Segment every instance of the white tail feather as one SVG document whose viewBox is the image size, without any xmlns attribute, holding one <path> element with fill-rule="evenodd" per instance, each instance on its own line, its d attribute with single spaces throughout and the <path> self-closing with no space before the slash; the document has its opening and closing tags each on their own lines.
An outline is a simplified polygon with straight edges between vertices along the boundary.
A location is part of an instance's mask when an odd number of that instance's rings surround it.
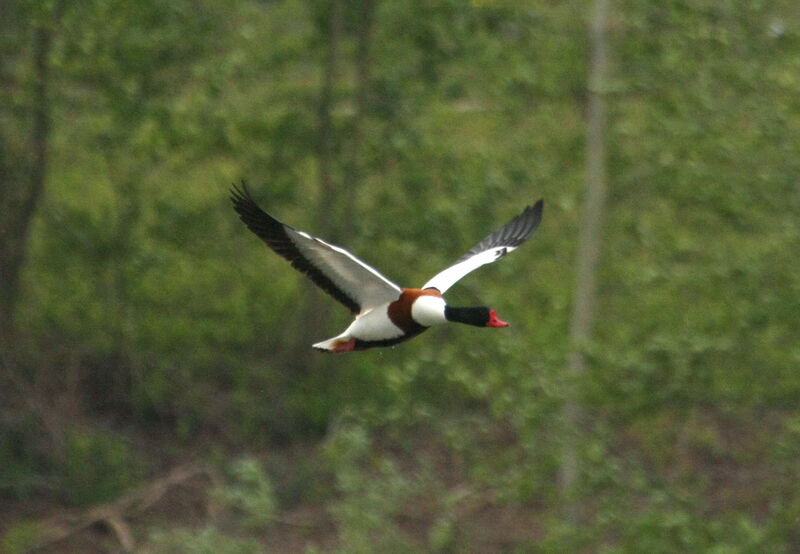
<svg viewBox="0 0 800 554">
<path fill-rule="evenodd" d="M 312 347 L 316 349 L 322 350 L 333 351 L 335 343 L 341 339 L 339 337 L 335 337 L 330 339 L 313 344 Z"/>
<path fill-rule="evenodd" d="M 352 351 L 355 346 L 355 340 L 351 338 L 346 337 L 346 335 L 340 335 L 324 341 L 322 341 L 312 345 L 313 348 L 325 351 L 336 352 L 345 352 Z"/>
</svg>

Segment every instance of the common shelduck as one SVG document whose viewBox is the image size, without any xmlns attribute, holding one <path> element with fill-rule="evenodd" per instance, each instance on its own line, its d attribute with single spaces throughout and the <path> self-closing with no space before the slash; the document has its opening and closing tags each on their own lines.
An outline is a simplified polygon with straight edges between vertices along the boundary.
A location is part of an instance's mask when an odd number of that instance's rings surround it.
<svg viewBox="0 0 800 554">
<path fill-rule="evenodd" d="M 246 185 L 243 181 L 241 188 L 232 186 L 231 200 L 242 221 L 275 252 L 289 261 L 294 268 L 305 274 L 318 286 L 344 305 L 355 315 L 355 319 L 345 331 L 336 337 L 314 344 L 313 348 L 337 353 L 393 345 L 411 338 L 436 325 L 451 321 L 482 327 L 507 327 L 508 323 L 499 319 L 494 310 L 484 307 L 450 307 L 441 296 L 461 278 L 481 266 L 496 261 L 515 249 L 531 236 L 541 221 L 544 200 L 527 207 L 507 224 L 486 237 L 453 264 L 433 277 L 420 288 L 402 288 L 343 248 L 328 243 L 279 221 L 262 210 L 252 198 Z"/>
</svg>

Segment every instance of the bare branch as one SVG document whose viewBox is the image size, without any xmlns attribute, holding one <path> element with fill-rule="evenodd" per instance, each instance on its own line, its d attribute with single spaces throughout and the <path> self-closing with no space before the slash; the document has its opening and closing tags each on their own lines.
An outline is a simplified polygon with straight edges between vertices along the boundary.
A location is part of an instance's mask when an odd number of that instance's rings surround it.
<svg viewBox="0 0 800 554">
<path fill-rule="evenodd" d="M 39 540 L 32 551 L 40 550 L 65 540 L 78 533 L 100 522 L 110 528 L 124 550 L 129 553 L 135 550 L 135 541 L 127 520 L 146 511 L 159 502 L 169 490 L 197 477 L 203 477 L 213 484 L 221 480 L 213 469 L 200 464 L 188 464 L 174 469 L 166 476 L 154 480 L 114 502 L 94 507 L 77 516 L 73 514 L 52 518 L 41 523 L 41 532 Z"/>
</svg>

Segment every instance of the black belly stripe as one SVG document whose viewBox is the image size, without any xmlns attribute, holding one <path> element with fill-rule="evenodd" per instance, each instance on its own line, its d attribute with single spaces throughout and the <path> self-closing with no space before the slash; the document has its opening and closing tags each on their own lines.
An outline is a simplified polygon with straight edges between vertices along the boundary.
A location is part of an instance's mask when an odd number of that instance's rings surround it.
<svg viewBox="0 0 800 554">
<path fill-rule="evenodd" d="M 418 326 L 418 329 L 413 330 L 410 332 L 395 338 L 372 341 L 361 340 L 356 338 L 354 350 L 366 350 L 372 348 L 393 346 L 399 343 L 403 342 L 416 336 L 428 329 L 426 327 Z"/>
</svg>

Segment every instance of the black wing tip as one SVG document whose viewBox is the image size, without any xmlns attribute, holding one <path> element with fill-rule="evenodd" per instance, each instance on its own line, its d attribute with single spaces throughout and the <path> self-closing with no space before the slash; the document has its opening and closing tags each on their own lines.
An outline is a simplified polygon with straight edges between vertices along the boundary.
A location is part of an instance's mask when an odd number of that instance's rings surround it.
<svg viewBox="0 0 800 554">
<path fill-rule="evenodd" d="M 534 204 L 526 206 L 521 215 L 531 214 L 534 220 L 540 220 L 542 215 L 544 204 L 544 200 L 539 198 Z"/>
<path fill-rule="evenodd" d="M 532 214 L 533 225 L 534 229 L 538 226 L 542 218 L 544 205 L 544 199 L 540 199 L 531 206 L 526 207 Z"/>
<path fill-rule="evenodd" d="M 283 228 L 284 224 L 263 210 L 253 198 L 245 181 L 241 180 L 241 188 L 235 184 L 232 184 L 230 190 L 230 199 L 233 204 L 233 208 L 238 214 L 240 218 L 252 232 L 264 240 L 269 241 L 276 238 L 276 233 L 281 233 L 277 229 Z"/>
<path fill-rule="evenodd" d="M 287 230 L 292 228 L 278 220 L 260 208 L 251 195 L 246 183 L 243 178 L 240 186 L 232 184 L 230 190 L 230 198 L 236 211 L 249 230 L 260 238 L 275 252 L 280 256 L 289 261 L 293 268 L 310 278 L 321 289 L 343 304 L 354 314 L 358 314 L 361 310 L 360 305 L 341 290 L 297 249 L 296 245 L 287 234 Z"/>
<path fill-rule="evenodd" d="M 513 220 L 507 224 L 506 228 L 511 228 L 511 236 L 509 238 L 514 243 L 509 246 L 518 246 L 527 240 L 533 234 L 540 224 L 542 217 L 544 202 L 542 198 L 531 205 L 526 206 L 522 213 Z"/>
<path fill-rule="evenodd" d="M 544 200 L 540 199 L 532 205 L 528 205 L 515 217 L 505 225 L 490 234 L 455 262 L 457 264 L 475 255 L 494 247 L 507 247 L 516 248 L 529 239 L 537 229 L 542 218 Z"/>
<path fill-rule="evenodd" d="M 268 220 L 272 223 L 277 222 L 273 217 L 265 212 L 254 199 L 244 179 L 241 179 L 241 187 L 233 183 L 229 191 L 231 201 L 234 209 L 251 230 L 261 237 L 261 233 L 252 225 L 257 222 L 263 223 Z"/>
<path fill-rule="evenodd" d="M 245 180 L 241 178 L 241 188 L 235 183 L 232 184 L 229 191 L 231 201 L 233 202 L 235 206 L 244 203 L 250 202 L 255 203 Z"/>
</svg>

